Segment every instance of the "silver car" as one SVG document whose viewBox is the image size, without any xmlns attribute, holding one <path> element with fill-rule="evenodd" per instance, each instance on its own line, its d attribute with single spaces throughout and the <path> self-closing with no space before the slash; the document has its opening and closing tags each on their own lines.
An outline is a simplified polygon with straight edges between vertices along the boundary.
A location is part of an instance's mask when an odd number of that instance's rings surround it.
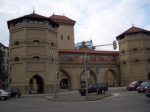
<svg viewBox="0 0 150 112">
<path fill-rule="evenodd" d="M 0 100 L 5 100 L 10 97 L 10 94 L 1 89 L 0 90 Z"/>
</svg>

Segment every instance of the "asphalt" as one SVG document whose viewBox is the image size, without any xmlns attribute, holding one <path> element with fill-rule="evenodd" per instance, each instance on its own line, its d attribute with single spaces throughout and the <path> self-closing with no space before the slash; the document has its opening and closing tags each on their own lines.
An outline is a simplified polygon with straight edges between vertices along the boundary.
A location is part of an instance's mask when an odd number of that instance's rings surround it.
<svg viewBox="0 0 150 112">
<path fill-rule="evenodd" d="M 78 91 L 79 90 L 73 90 L 69 91 L 67 90 L 62 90 L 58 93 L 57 94 L 55 98 L 54 99 L 54 94 L 34 94 L 22 95 L 22 97 L 29 96 L 45 96 L 46 98 L 46 100 L 51 101 L 67 101 L 71 102 L 76 101 L 92 101 L 107 97 L 114 95 L 110 93 L 112 92 L 111 91 L 119 90 L 124 89 L 126 89 L 126 87 L 109 87 L 109 92 L 108 90 L 105 94 L 101 94 L 97 95 L 96 93 L 92 93 L 91 95 L 91 93 L 87 96 L 81 96 Z"/>
</svg>

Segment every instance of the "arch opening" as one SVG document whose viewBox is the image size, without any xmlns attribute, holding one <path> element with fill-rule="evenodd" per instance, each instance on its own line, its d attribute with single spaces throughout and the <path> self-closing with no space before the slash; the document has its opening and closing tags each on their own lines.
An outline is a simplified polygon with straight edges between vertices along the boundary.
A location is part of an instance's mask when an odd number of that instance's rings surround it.
<svg viewBox="0 0 150 112">
<path fill-rule="evenodd" d="M 29 84 L 29 93 L 32 94 L 36 94 L 43 93 L 43 80 L 39 75 L 35 75 L 30 79 Z"/>
</svg>

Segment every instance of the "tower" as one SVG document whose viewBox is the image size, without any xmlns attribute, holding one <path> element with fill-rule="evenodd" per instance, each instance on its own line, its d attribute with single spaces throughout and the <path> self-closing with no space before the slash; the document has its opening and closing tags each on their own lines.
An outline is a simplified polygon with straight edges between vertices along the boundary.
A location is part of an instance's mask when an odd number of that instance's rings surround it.
<svg viewBox="0 0 150 112">
<path fill-rule="evenodd" d="M 53 85 L 54 81 L 53 80 L 55 76 L 54 74 L 58 69 L 58 64 L 57 62 L 53 63 L 50 58 L 50 54 L 52 51 L 55 55 L 55 59 L 57 60 L 58 55 L 57 34 L 57 28 L 60 26 L 55 22 L 51 20 L 52 19 L 37 14 L 33 12 L 33 13 L 11 20 L 7 22 L 9 31 L 10 32 L 9 43 L 9 47 L 10 51 L 9 58 L 10 71 L 11 81 L 11 87 L 17 88 L 21 90 L 22 93 L 48 93 L 53 92 Z"/>
<path fill-rule="evenodd" d="M 58 41 L 58 48 L 61 49 L 75 49 L 74 42 L 74 29 L 75 21 L 63 15 L 64 16 L 58 15 L 54 15 L 54 13 L 51 17 L 50 15 L 50 19 L 51 19 L 60 25 L 58 29 L 58 33 L 57 37 Z"/>
<path fill-rule="evenodd" d="M 128 85 L 131 81 L 136 80 L 146 79 L 150 79 L 150 31 L 149 31 L 139 28 L 133 26 L 129 29 L 115 38 L 118 40 L 119 46 L 119 57 L 120 61 L 121 79 L 122 85 Z"/>
</svg>

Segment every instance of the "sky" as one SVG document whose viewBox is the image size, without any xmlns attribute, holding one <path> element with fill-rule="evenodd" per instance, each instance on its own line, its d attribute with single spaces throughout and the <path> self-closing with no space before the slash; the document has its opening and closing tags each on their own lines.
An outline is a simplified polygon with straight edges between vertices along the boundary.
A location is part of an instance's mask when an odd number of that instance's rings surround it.
<svg viewBox="0 0 150 112">
<path fill-rule="evenodd" d="M 132 25 L 139 28 L 145 29 L 150 31 L 150 0 L 0 0 L 0 42 L 6 46 L 9 46 L 9 31 L 7 25 L 7 21 L 26 15 L 33 13 L 33 8 L 35 12 L 35 13 L 46 17 L 50 17 L 53 13 L 57 15 L 64 15 L 76 21 L 76 23 L 74 27 L 74 36 L 75 38 L 74 43 L 91 40 L 93 41 L 93 45 L 97 45 L 112 44 L 113 40 L 116 40 L 116 37 L 125 31 L 132 27 Z M 102 46 L 104 47 L 99 47 L 95 49 L 102 50 L 114 50 L 112 46 Z M 116 49 L 119 50 L 119 48 Z"/>
</svg>

